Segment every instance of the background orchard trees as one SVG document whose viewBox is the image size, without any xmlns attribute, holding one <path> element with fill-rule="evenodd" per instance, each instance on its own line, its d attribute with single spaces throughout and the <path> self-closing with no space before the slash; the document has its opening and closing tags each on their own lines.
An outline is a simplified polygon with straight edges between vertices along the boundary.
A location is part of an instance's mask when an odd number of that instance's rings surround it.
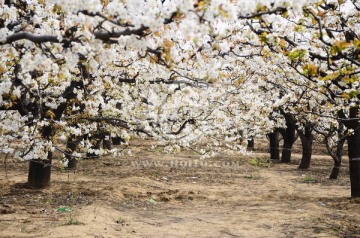
<svg viewBox="0 0 360 238">
<path fill-rule="evenodd" d="M 347 137 L 349 147 L 350 173 L 352 192 L 353 197 L 359 196 L 359 181 L 358 142 L 358 109 L 359 49 L 358 45 L 359 37 L 359 4 L 355 1 L 334 1 L 328 2 L 322 1 L 314 5 L 305 7 L 303 16 L 299 18 L 293 18 L 289 15 L 284 16 L 282 22 L 287 21 L 286 25 L 286 29 L 295 29 L 289 35 L 283 30 L 284 28 L 273 27 L 275 16 L 263 16 L 258 24 L 252 28 L 262 42 L 268 46 L 271 51 L 287 56 L 289 61 L 288 66 L 293 69 L 302 77 L 310 83 L 314 83 L 318 85 L 318 92 L 326 97 L 325 104 L 328 104 L 328 109 L 335 112 L 334 122 L 330 124 L 344 125 L 353 133 Z M 308 111 L 309 115 L 313 112 Z"/>
<path fill-rule="evenodd" d="M 356 127 L 358 119 L 356 119 L 358 75 L 356 68 L 358 67 L 358 21 L 359 7 L 355 1 L 329 2 L 322 1 L 315 4 L 304 7 L 304 16 L 299 19 L 298 15 L 293 15 L 289 8 L 277 8 L 271 12 L 275 14 L 268 14 L 269 7 L 265 5 L 258 5 L 257 13 L 239 16 L 240 19 L 248 19 L 244 24 L 242 33 L 248 29 L 258 36 L 256 41 L 250 34 L 240 42 L 231 36 L 236 35 L 236 29 L 228 39 L 227 50 L 221 49 L 223 55 L 243 57 L 236 51 L 250 50 L 244 54 L 253 60 L 256 54 L 269 62 L 273 70 L 280 70 L 286 73 L 277 74 L 274 81 L 268 79 L 270 83 L 280 85 L 279 90 L 286 96 L 279 99 L 293 98 L 292 103 L 281 108 L 282 114 L 288 118 L 287 131 L 296 126 L 301 137 L 304 147 L 303 159 L 300 167 L 308 167 L 311 153 L 311 143 L 313 139 L 312 131 L 317 123 L 321 124 L 328 123 L 328 127 L 320 132 L 328 138 L 331 133 L 327 134 L 334 126 L 338 126 L 339 135 L 332 135 L 339 138 L 337 148 L 341 151 L 343 136 L 341 136 L 343 123 L 351 130 L 355 131 L 354 136 L 349 136 L 347 141 L 351 144 L 356 134 Z M 285 162 L 289 160 L 289 153 L 283 150 Z M 292 139 L 285 146 L 291 148 Z M 239 44 L 235 47 L 230 44 L 234 42 Z M 295 125 L 294 116 L 299 117 Z M 289 133 L 289 138 L 293 138 L 293 133 Z M 351 111 L 353 119 L 348 118 Z M 358 181 L 355 175 L 352 181 Z M 286 80 L 279 79 L 283 76 Z M 321 106 L 321 110 L 316 109 Z"/>
<path fill-rule="evenodd" d="M 352 196 L 360 196 L 359 162 L 357 162 L 359 141 L 357 138 L 359 133 L 358 122 L 358 87 L 359 73 L 358 69 L 359 65 L 359 49 L 357 45 L 360 35 L 358 30 L 359 22 L 359 10 L 358 3 L 348 1 L 335 3 L 321 4 L 316 8 L 305 9 L 305 16 L 309 20 L 306 22 L 309 26 L 314 26 L 312 34 L 313 40 L 309 53 L 309 59 L 316 63 L 315 65 L 305 60 L 300 63 L 302 70 L 297 70 L 309 80 L 317 81 L 320 85 L 320 89 L 325 91 L 329 99 L 327 102 L 334 106 L 332 110 L 339 114 L 334 117 L 341 122 L 338 123 L 340 134 L 343 123 L 351 133 L 347 138 L 348 144 L 348 153 L 350 164 L 350 175 Z M 339 134 L 339 146 L 342 147 L 342 135 Z"/>
</svg>

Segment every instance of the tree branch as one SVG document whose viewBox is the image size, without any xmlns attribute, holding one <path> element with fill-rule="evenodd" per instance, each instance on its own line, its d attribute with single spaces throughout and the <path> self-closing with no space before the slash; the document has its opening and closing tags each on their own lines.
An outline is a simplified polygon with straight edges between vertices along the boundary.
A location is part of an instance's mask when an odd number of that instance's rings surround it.
<svg viewBox="0 0 360 238">
<path fill-rule="evenodd" d="M 58 36 L 52 35 L 37 35 L 27 32 L 20 32 L 12 34 L 6 37 L 5 41 L 0 42 L 0 45 L 10 44 L 17 41 L 22 40 L 28 40 L 34 43 L 40 44 L 41 43 L 49 42 L 60 43 L 65 43 L 70 41 L 70 39 L 66 40 L 67 39 L 60 41 Z M 137 35 L 141 37 L 146 36 L 146 31 L 150 28 L 145 26 L 141 26 L 140 28 L 136 29 L 125 29 L 124 31 L 114 32 L 110 32 L 101 30 L 93 32 L 94 35 L 96 39 L 101 39 L 99 40 L 107 41 L 111 39 L 112 38 L 119 38 L 120 36 Z"/>
<path fill-rule="evenodd" d="M 0 45 L 10 44 L 16 41 L 22 40 L 25 39 L 35 43 L 51 42 L 60 43 L 60 42 L 57 36 L 51 35 L 37 35 L 27 32 L 19 32 L 11 35 L 7 36 L 5 41 L 0 42 Z"/>
<path fill-rule="evenodd" d="M 286 12 L 287 12 L 287 8 L 283 7 L 278 7 L 273 10 L 266 11 L 262 11 L 257 13 L 245 16 L 241 15 L 238 16 L 239 19 L 253 19 L 257 17 L 260 17 L 264 15 L 279 14 L 279 13 L 282 14 Z"/>
</svg>

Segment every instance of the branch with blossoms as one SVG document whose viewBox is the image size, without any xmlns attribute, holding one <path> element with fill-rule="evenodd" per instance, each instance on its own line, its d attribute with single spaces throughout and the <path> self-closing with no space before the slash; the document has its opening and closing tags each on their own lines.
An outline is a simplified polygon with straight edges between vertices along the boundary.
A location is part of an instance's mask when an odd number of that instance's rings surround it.
<svg viewBox="0 0 360 238">
<path fill-rule="evenodd" d="M 57 43 L 69 44 L 74 39 L 64 38 L 58 36 L 52 35 L 39 35 L 27 32 L 18 32 L 7 36 L 4 41 L 0 41 L 0 45 L 10 44 L 22 40 L 28 40 L 32 42 L 37 44 L 44 43 L 48 42 Z M 106 42 L 114 38 L 118 38 L 122 36 L 137 35 L 137 36 L 144 37 L 149 28 L 145 26 L 143 26 L 137 29 L 126 29 L 122 31 L 109 32 L 101 30 L 92 32 L 95 38 Z"/>
</svg>

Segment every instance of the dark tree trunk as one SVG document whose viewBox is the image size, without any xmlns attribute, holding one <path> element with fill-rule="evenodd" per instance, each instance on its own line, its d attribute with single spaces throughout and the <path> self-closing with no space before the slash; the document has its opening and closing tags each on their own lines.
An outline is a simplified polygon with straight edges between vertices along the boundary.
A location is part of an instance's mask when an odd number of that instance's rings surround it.
<svg viewBox="0 0 360 238">
<path fill-rule="evenodd" d="M 292 146 L 288 144 L 284 144 L 283 148 L 282 149 L 281 161 L 279 162 L 284 163 L 290 163 L 291 161 L 291 154 Z"/>
<path fill-rule="evenodd" d="M 36 160 L 31 160 L 29 164 L 28 181 L 28 185 L 30 188 L 41 189 L 45 188 L 50 186 L 51 172 L 51 163 L 49 164 L 48 162 L 43 160 L 38 159 Z M 51 154 L 51 152 L 48 153 Z"/>
<path fill-rule="evenodd" d="M 242 130 L 238 130 L 238 133 L 237 133 L 239 140 L 239 144 L 242 144 L 243 140 L 244 135 L 243 137 L 244 131 Z"/>
<path fill-rule="evenodd" d="M 35 159 L 30 161 L 29 166 L 28 178 L 28 182 L 27 182 L 29 187 L 39 189 L 45 188 L 50 186 L 51 170 L 51 165 L 53 154 L 51 151 L 48 151 L 48 155 L 46 160 Z M 42 135 L 43 139 L 50 140 L 53 134 L 53 129 L 52 125 L 47 125 L 49 126 L 44 126 L 42 130 Z"/>
<path fill-rule="evenodd" d="M 78 160 L 76 158 L 72 157 L 70 157 L 72 158 L 68 160 L 68 162 L 67 169 L 77 169 Z"/>
<path fill-rule="evenodd" d="M 251 138 L 247 140 L 247 149 L 252 150 L 254 149 L 254 140 L 255 139 Z"/>
<path fill-rule="evenodd" d="M 283 131 L 283 138 L 284 142 L 282 152 L 281 162 L 283 163 L 287 163 L 291 162 L 291 153 L 292 147 L 295 141 L 296 128 L 295 119 L 293 115 L 289 113 L 283 113 L 284 117 L 285 117 L 286 123 L 287 128 Z"/>
<path fill-rule="evenodd" d="M 341 163 L 341 158 L 340 160 L 336 160 L 334 161 L 334 165 L 332 171 L 330 175 L 330 179 L 335 179 L 333 180 L 337 179 L 340 171 Z"/>
<path fill-rule="evenodd" d="M 112 144 L 115 145 L 119 145 L 126 142 L 125 141 L 125 140 L 120 137 L 113 137 L 112 140 Z"/>
<path fill-rule="evenodd" d="M 354 133 L 348 137 L 347 141 L 348 143 L 348 150 L 349 162 L 350 171 L 351 193 L 351 197 L 360 197 L 360 130 L 359 128 L 360 124 L 358 120 L 356 119 L 359 112 L 359 108 L 357 107 L 353 107 L 351 108 L 350 109 L 350 118 L 354 118 L 354 120 L 349 122 L 347 126 L 349 128 L 354 130 Z"/>
<path fill-rule="evenodd" d="M 280 160 L 280 156 L 279 151 L 280 153 L 279 146 L 279 133 L 275 128 L 274 132 L 268 134 L 268 136 L 270 143 L 270 156 L 271 160 L 278 161 Z"/>
<path fill-rule="evenodd" d="M 299 169 L 307 169 L 311 166 L 310 165 L 312 154 L 312 148 L 313 144 L 314 136 L 312 135 L 311 126 L 312 125 L 309 124 L 305 125 L 305 132 L 298 130 L 298 134 L 300 138 L 302 146 L 302 155 L 301 162 L 299 166 Z"/>
<path fill-rule="evenodd" d="M 111 137 L 111 133 L 106 131 L 106 132 L 103 133 L 103 148 L 109 150 L 111 150 L 112 146 Z"/>
<path fill-rule="evenodd" d="M 337 179 L 338 176 L 340 172 L 341 162 L 342 164 L 343 147 L 345 142 L 345 138 L 343 132 L 343 124 L 339 124 L 338 131 L 338 135 L 339 141 L 337 142 L 336 149 L 337 150 L 333 151 L 328 140 L 330 139 L 326 138 L 325 139 L 325 144 L 329 153 L 333 159 L 334 161 L 334 165 L 332 171 L 330 175 L 330 179 Z"/>
<path fill-rule="evenodd" d="M 330 179 L 337 179 L 338 176 L 340 172 L 341 162 L 342 164 L 343 148 L 347 138 L 345 134 L 344 125 L 351 126 L 348 124 L 340 121 L 338 127 L 336 128 L 338 141 L 336 142 L 336 146 L 332 146 L 331 139 L 332 133 L 330 133 L 330 135 L 325 136 L 324 141 L 328 152 L 332 158 L 334 162 L 334 165 L 332 171 L 330 175 Z M 339 111 L 337 115 L 341 118 L 345 118 L 344 117 L 343 111 Z"/>
<path fill-rule="evenodd" d="M 311 139 L 304 139 L 306 140 L 302 142 L 302 156 L 301 161 L 299 167 L 299 169 L 308 169 L 310 166 L 312 154 L 312 148 L 313 140 Z M 300 137 L 301 139 L 301 136 Z"/>
<path fill-rule="evenodd" d="M 360 158 L 358 157 L 354 158 L 351 158 L 350 163 L 350 172 L 351 190 L 351 197 L 360 197 Z"/>
</svg>

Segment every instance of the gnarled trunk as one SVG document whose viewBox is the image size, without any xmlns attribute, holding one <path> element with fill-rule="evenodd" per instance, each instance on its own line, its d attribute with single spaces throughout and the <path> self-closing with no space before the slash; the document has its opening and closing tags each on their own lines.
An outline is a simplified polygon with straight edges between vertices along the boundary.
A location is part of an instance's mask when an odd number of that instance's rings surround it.
<svg viewBox="0 0 360 238">
<path fill-rule="evenodd" d="M 334 165 L 332 171 L 330 175 L 330 179 L 337 179 L 340 171 L 341 163 L 341 158 L 340 160 L 336 160 L 334 161 Z"/>
<path fill-rule="evenodd" d="M 292 147 L 295 141 L 296 128 L 295 119 L 293 115 L 289 113 L 283 113 L 284 117 L 285 117 L 286 123 L 287 128 L 286 129 L 281 132 L 283 132 L 282 134 L 284 142 L 282 151 L 281 162 L 283 163 L 287 163 L 291 162 L 291 155 Z"/>
<path fill-rule="evenodd" d="M 112 146 L 111 137 L 111 133 L 106 131 L 104 132 L 103 133 L 103 148 L 109 150 L 111 150 Z"/>
<path fill-rule="evenodd" d="M 351 193 L 351 197 L 360 197 L 360 130 L 359 128 L 360 124 L 357 118 L 359 116 L 357 116 L 359 112 L 359 107 L 357 106 L 355 107 L 350 108 L 350 118 L 354 118 L 354 120 L 350 121 L 347 126 L 349 128 L 354 130 L 353 134 L 349 136 L 347 140 L 348 144 L 348 149 L 349 163 L 350 171 Z"/>
<path fill-rule="evenodd" d="M 238 130 L 238 132 L 234 134 L 238 136 L 239 144 L 242 144 L 244 135 L 243 136 L 244 132 L 243 130 Z"/>
<path fill-rule="evenodd" d="M 115 145 L 122 145 L 120 144 L 125 143 L 125 140 L 123 138 L 119 137 L 113 137 L 112 140 L 112 144 Z"/>
<path fill-rule="evenodd" d="M 268 136 L 270 143 L 270 156 L 271 160 L 278 161 L 280 160 L 279 139 L 279 133 L 275 128 L 274 132 L 268 134 Z"/>
<path fill-rule="evenodd" d="M 342 161 L 343 149 L 344 144 L 345 142 L 345 138 L 343 132 L 343 125 L 341 124 L 339 124 L 338 131 L 338 136 L 339 140 L 335 148 L 332 148 L 330 144 L 329 139 L 328 137 L 325 137 L 325 144 L 328 151 L 331 157 L 332 157 L 334 161 L 334 165 L 332 171 L 330 175 L 330 179 L 337 179 L 337 178 L 339 174 Z M 335 149 L 335 151 L 332 150 Z"/>
<path fill-rule="evenodd" d="M 253 138 L 249 138 L 247 141 L 247 149 L 249 150 L 253 150 L 254 148 L 254 139 Z"/>
<path fill-rule="evenodd" d="M 311 166 L 310 165 L 312 154 L 312 148 L 313 144 L 314 136 L 312 135 L 311 126 L 312 125 L 308 124 L 306 125 L 305 126 L 305 131 L 298 130 L 298 134 L 300 138 L 302 146 L 302 156 L 300 166 L 299 164 L 299 169 L 307 169 Z"/>
</svg>

